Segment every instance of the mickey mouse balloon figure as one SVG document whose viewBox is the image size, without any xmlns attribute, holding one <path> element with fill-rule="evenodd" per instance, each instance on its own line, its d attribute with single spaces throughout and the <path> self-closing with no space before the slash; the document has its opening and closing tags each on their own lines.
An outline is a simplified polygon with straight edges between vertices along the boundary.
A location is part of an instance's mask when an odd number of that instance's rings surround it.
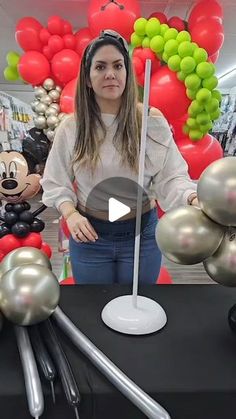
<svg viewBox="0 0 236 419">
<path fill-rule="evenodd" d="M 36 216 L 47 208 L 43 205 L 33 212 L 30 211 L 31 205 L 25 200 L 36 195 L 40 189 L 40 182 L 41 176 L 36 174 L 28 174 L 28 165 L 24 157 L 20 153 L 13 151 L 5 152 L 0 152 L 0 200 L 6 201 L 5 212 L 0 218 L 0 260 L 13 249 L 24 246 L 30 246 L 39 248 L 43 251 L 50 257 L 52 252 L 49 245 L 43 242 L 40 233 L 44 228 L 45 223 Z"/>
</svg>

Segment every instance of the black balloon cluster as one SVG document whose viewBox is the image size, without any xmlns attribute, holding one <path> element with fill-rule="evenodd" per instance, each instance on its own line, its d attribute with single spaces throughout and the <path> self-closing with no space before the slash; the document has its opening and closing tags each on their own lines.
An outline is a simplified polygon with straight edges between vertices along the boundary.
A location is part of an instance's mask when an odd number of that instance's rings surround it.
<svg viewBox="0 0 236 419">
<path fill-rule="evenodd" d="M 32 213 L 30 210 L 31 206 L 28 202 L 24 201 L 24 202 L 13 204 L 7 203 L 5 207 L 5 214 L 1 218 L 2 223 L 0 226 L 0 238 L 1 238 L 8 234 L 13 234 L 19 238 L 23 238 L 27 236 L 31 232 L 35 232 L 39 233 L 43 230 L 45 226 L 44 222 L 40 219 L 36 217 L 40 211 L 36 211 Z"/>
</svg>

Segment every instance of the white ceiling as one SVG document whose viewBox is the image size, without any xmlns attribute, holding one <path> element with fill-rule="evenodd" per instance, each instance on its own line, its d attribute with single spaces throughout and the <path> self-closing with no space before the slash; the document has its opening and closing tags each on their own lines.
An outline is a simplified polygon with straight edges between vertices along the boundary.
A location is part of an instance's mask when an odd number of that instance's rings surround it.
<svg viewBox="0 0 236 419">
<path fill-rule="evenodd" d="M 4 80 L 3 71 L 6 66 L 6 55 L 9 50 L 13 50 L 22 54 L 23 52 L 16 42 L 14 37 L 15 31 L 15 26 L 18 20 L 26 16 L 32 16 L 39 20 L 42 24 L 46 26 L 47 20 L 51 15 L 58 15 L 63 18 L 69 20 L 73 26 L 75 31 L 82 27 L 87 26 L 87 12 L 89 0 L 42 0 L 38 1 L 32 0 L 0 0 L 0 90 L 2 90 L 10 84 Z M 216 64 L 218 77 L 236 67 L 236 0 L 219 0 L 224 9 L 224 21 L 225 39 L 224 44 L 220 52 L 220 56 Z M 193 5 L 196 4 L 196 0 L 141 0 L 142 17 L 147 17 L 154 11 L 164 12 L 168 17 L 177 16 L 186 20 Z M 220 84 L 221 87 L 229 89 L 236 86 L 236 71 L 235 74 Z M 19 81 L 13 84 L 16 85 L 21 83 Z"/>
</svg>

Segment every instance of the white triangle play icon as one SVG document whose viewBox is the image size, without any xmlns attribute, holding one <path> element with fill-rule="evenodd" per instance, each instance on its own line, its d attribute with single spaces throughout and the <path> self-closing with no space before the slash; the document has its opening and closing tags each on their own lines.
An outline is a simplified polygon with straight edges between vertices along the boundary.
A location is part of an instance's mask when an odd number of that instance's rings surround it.
<svg viewBox="0 0 236 419">
<path fill-rule="evenodd" d="M 121 218 L 125 215 L 129 213 L 132 210 L 128 206 L 119 201 L 114 198 L 109 198 L 109 221 L 113 222 Z"/>
</svg>

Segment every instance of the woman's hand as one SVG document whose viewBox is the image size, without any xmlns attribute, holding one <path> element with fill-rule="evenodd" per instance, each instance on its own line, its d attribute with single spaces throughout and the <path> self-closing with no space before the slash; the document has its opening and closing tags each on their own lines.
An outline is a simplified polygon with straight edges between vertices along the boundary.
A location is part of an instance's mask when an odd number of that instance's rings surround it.
<svg viewBox="0 0 236 419">
<path fill-rule="evenodd" d="M 84 242 L 86 243 L 90 241 L 95 242 L 98 238 L 98 236 L 96 232 L 86 217 L 82 216 L 78 211 L 74 211 L 67 219 L 67 224 L 70 232 L 73 238 L 76 242 Z"/>
<path fill-rule="evenodd" d="M 193 206 L 200 208 L 199 202 L 197 197 L 195 198 L 194 198 L 191 204 Z"/>
</svg>

